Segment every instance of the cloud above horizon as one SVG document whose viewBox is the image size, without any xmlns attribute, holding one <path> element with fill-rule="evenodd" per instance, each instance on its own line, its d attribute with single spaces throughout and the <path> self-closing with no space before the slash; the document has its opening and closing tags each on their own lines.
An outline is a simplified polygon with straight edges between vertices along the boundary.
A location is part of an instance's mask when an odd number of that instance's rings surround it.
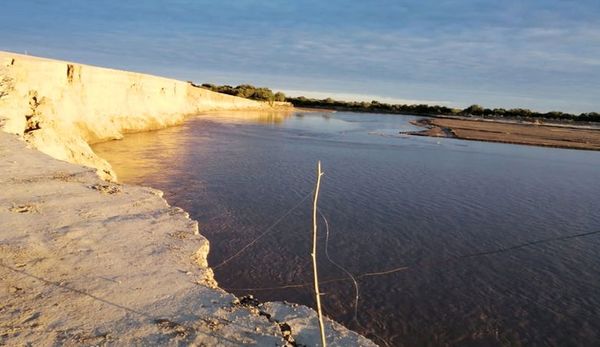
<svg viewBox="0 0 600 347">
<path fill-rule="evenodd" d="M 206 82 L 235 84 L 245 82 L 286 90 L 308 90 L 406 100 L 446 100 L 451 104 L 461 106 L 476 103 L 497 107 L 527 107 L 542 110 L 555 109 L 578 112 L 600 110 L 600 101 L 597 95 L 600 83 L 600 2 L 585 0 L 575 2 L 555 0 L 493 2 L 477 0 L 406 1 L 301 1 L 287 2 L 246 0 L 227 3 L 204 1 L 139 2 L 111 0 L 99 3 L 23 1 L 4 4 L 0 41 L 0 49 L 31 53 Z"/>
</svg>

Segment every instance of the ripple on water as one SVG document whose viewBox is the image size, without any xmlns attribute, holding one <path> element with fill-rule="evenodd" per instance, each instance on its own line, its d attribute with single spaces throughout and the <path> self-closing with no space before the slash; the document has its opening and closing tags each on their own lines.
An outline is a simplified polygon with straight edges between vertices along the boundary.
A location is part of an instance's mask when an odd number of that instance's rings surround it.
<svg viewBox="0 0 600 347">
<path fill-rule="evenodd" d="M 110 162 L 123 182 L 149 185 L 164 191 L 169 202 L 185 209 L 200 222 L 201 232 L 211 240 L 210 264 L 220 263 L 267 229 L 277 218 L 312 190 L 315 162 L 322 159 L 325 172 L 320 205 L 331 226 L 329 255 L 359 278 L 360 292 L 359 321 L 353 321 L 353 288 L 351 280 L 325 281 L 348 277 L 328 261 L 319 253 L 325 313 L 383 344 L 396 345 L 592 345 L 600 339 L 600 235 L 553 241 L 559 236 L 600 230 L 600 214 L 597 209 L 600 190 L 600 153 L 442 139 L 390 136 L 411 126 L 409 116 L 336 113 L 326 118 L 308 113 L 301 117 L 198 117 L 181 126 L 154 132 L 128 135 L 124 140 L 95 145 L 93 149 Z M 249 250 L 215 272 L 220 285 L 227 288 L 260 288 L 311 281 L 310 254 L 310 201 L 306 201 Z M 251 291 L 263 300 L 286 300 L 314 304 L 310 287 Z M 363 273 L 390 269 L 405 265 L 408 269 L 383 276 L 359 277 Z M 547 238 L 548 242 L 510 249 L 514 245 Z M 320 238 L 319 248 L 322 253 L 325 239 Z M 235 290 L 238 295 L 249 291 Z"/>
</svg>

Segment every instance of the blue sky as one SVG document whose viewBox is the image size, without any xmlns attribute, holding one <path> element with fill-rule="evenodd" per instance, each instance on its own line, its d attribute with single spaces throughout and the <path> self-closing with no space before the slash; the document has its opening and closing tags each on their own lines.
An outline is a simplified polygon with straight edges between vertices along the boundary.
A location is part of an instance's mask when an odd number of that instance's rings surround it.
<svg viewBox="0 0 600 347">
<path fill-rule="evenodd" d="M 259 1 L 249 0 L 227 1 L 141 1 L 123 0 L 89 1 L 65 0 L 45 1 L 22 0 L 3 3 L 0 15 L 0 49 L 156 74 L 199 82 L 264 85 L 290 94 L 355 99 L 437 103 L 461 107 L 476 103 L 491 107 L 525 107 L 543 111 L 552 109 L 574 112 L 600 111 L 600 1 L 519 0 L 490 1 L 475 0 L 397 1 L 376 0 L 368 1 Z"/>
</svg>

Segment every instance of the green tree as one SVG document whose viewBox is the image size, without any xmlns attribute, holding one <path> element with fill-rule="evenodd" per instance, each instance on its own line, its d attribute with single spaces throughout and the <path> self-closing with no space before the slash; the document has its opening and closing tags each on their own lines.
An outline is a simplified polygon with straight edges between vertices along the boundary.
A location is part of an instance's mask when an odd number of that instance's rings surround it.
<svg viewBox="0 0 600 347">
<path fill-rule="evenodd" d="M 255 89 L 253 94 L 249 96 L 251 99 L 263 101 L 273 102 L 275 98 L 273 93 L 270 89 L 266 88 L 259 88 Z"/>
<path fill-rule="evenodd" d="M 274 100 L 278 102 L 282 102 L 286 101 L 286 97 L 284 93 L 280 92 L 276 92 L 274 96 Z"/>
<path fill-rule="evenodd" d="M 480 115 L 483 113 L 484 109 L 480 105 L 474 104 L 463 110 L 463 113 L 467 115 Z"/>
</svg>

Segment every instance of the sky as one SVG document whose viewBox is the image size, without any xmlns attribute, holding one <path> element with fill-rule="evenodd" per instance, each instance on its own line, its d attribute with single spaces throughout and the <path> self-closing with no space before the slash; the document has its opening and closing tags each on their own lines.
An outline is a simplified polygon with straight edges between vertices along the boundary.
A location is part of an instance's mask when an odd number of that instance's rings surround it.
<svg viewBox="0 0 600 347">
<path fill-rule="evenodd" d="M 540 111 L 558 110 L 568 112 L 600 112 L 600 0 L 422 0 L 418 1 L 366 0 L 211 1 L 193 0 L 159 1 L 110 0 L 98 1 L 61 0 L 47 1 L 20 0 L 3 2 L 0 12 L 0 49 L 16 52 L 154 74 L 202 83 L 231 84 L 248 83 L 283 91 L 289 95 L 407 103 L 425 103 L 461 107 L 476 103 L 487 107 L 528 108 Z"/>
</svg>

